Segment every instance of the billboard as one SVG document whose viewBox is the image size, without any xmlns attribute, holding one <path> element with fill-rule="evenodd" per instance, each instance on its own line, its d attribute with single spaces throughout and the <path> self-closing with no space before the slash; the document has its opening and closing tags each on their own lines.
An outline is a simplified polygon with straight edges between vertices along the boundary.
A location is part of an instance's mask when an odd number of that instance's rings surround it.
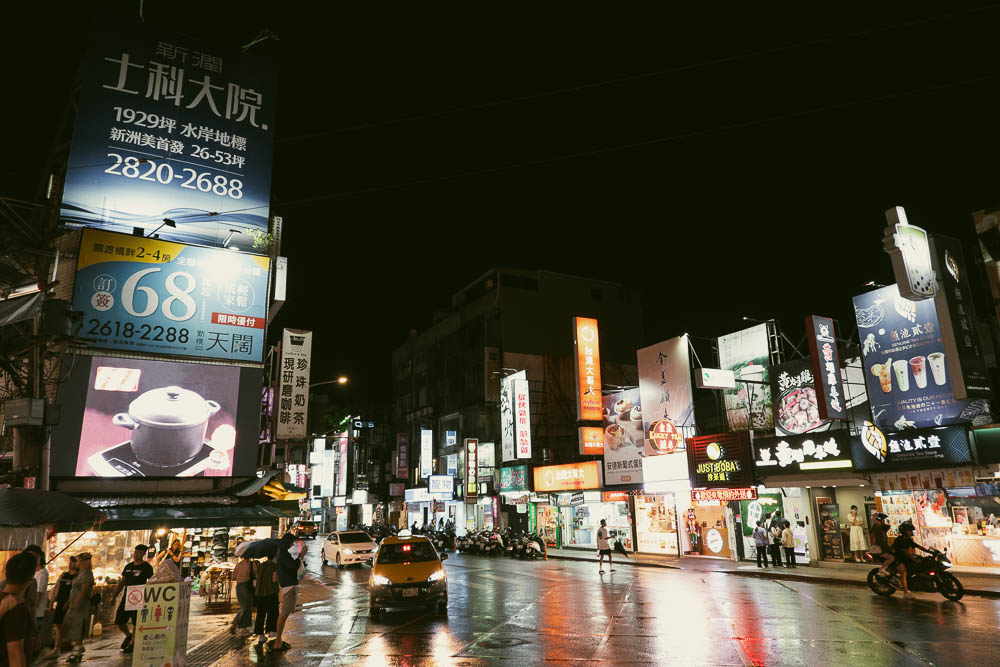
<svg viewBox="0 0 1000 667">
<path fill-rule="evenodd" d="M 644 456 L 643 427 L 643 419 L 639 389 L 632 389 L 603 396 L 604 428 L 604 476 L 606 484 L 611 485 L 641 483 L 643 479 L 642 461 Z"/>
<path fill-rule="evenodd" d="M 533 473 L 534 481 L 534 489 L 537 493 L 594 489 L 599 489 L 602 485 L 600 464 L 595 461 L 584 462 L 540 467 L 534 469 Z"/>
<path fill-rule="evenodd" d="M 933 300 L 912 301 L 902 298 L 894 284 L 854 297 L 854 306 L 869 398 L 874 423 L 883 429 L 896 430 L 962 423 L 983 424 L 989 421 L 988 401 L 983 400 L 955 400 L 947 367 L 956 361 L 946 353 Z"/>
<path fill-rule="evenodd" d="M 532 455 L 531 442 L 530 395 L 529 384 L 526 379 L 518 379 L 513 381 L 515 423 L 516 445 L 516 459 L 530 459 Z"/>
<path fill-rule="evenodd" d="M 335 495 L 342 496 L 346 496 L 348 488 L 347 480 L 348 466 L 349 432 L 345 431 L 340 434 L 338 442 L 337 471 L 337 481 L 336 483 L 337 491 Z"/>
<path fill-rule="evenodd" d="M 601 456 L 604 452 L 604 429 L 601 427 L 578 427 L 579 454 L 587 456 L 592 455 Z"/>
<path fill-rule="evenodd" d="M 958 426 L 937 427 L 896 432 L 885 431 L 866 421 L 859 437 L 851 440 L 853 465 L 855 472 L 889 472 L 897 470 L 931 468 L 969 465 L 973 463 L 966 428 Z"/>
<path fill-rule="evenodd" d="M 517 458 L 515 415 L 514 381 L 526 380 L 526 372 L 522 370 L 516 373 L 501 378 L 500 385 L 500 403 L 501 447 L 501 457 L 504 462 L 511 461 Z"/>
<path fill-rule="evenodd" d="M 852 468 L 850 437 L 849 430 L 843 429 L 824 433 L 760 438 L 755 438 L 753 443 L 754 465 L 759 477 L 764 476 L 796 474 L 802 471 L 845 468 Z"/>
<path fill-rule="evenodd" d="M 924 229 L 908 223 L 904 208 L 897 206 L 886 211 L 887 226 L 883 240 L 885 250 L 891 257 L 895 280 L 900 287 L 900 293 L 903 298 L 916 301 L 934 297 L 937 284 L 930 251 L 929 236 Z"/>
<path fill-rule="evenodd" d="M 602 419 L 601 408 L 602 385 L 601 385 L 599 341 L 597 320 L 592 318 L 575 317 L 573 321 L 574 331 L 575 367 L 576 371 L 577 419 L 595 421 Z"/>
<path fill-rule="evenodd" d="M 517 466 L 505 467 L 500 469 L 499 487 L 499 492 L 518 492 L 527 491 L 528 469 L 526 464 L 516 465 Z"/>
<path fill-rule="evenodd" d="M 433 431 L 429 429 L 420 428 L 420 473 L 419 477 L 423 478 L 432 474 L 433 444 Z"/>
<path fill-rule="evenodd" d="M 284 328 L 282 338 L 280 368 L 276 436 L 278 440 L 305 439 L 307 432 L 308 399 L 311 361 L 311 346 L 312 332 Z"/>
<path fill-rule="evenodd" d="M 718 338 L 720 369 L 734 372 L 737 385 L 736 389 L 724 391 L 724 399 L 728 423 L 731 430 L 764 429 L 773 429 L 771 394 L 767 373 L 770 365 L 767 323 L 759 325 Z"/>
<path fill-rule="evenodd" d="M 62 406 L 61 420 L 52 433 L 51 471 L 54 477 L 142 477 L 253 476 L 256 468 L 262 370 L 256 368 L 83 355 L 78 356 L 67 381 L 59 385 L 57 400 Z"/>
<path fill-rule="evenodd" d="M 59 217 L 69 223 L 101 227 L 130 233 L 135 226 L 150 232 L 169 218 L 177 227 L 163 227 L 158 234 L 168 240 L 218 246 L 235 230 L 229 247 L 252 250 L 251 230 L 267 233 L 277 90 L 277 65 L 131 20 L 125 27 L 119 19 L 101 13 L 92 24 Z"/>
<path fill-rule="evenodd" d="M 267 313 L 269 257 L 199 247 L 85 228 L 82 233 L 73 296 L 74 309 L 83 313 L 84 321 L 79 335 L 97 347 L 163 355 L 175 355 L 260 363 L 264 346 Z"/>
<path fill-rule="evenodd" d="M 637 350 L 638 380 L 641 404 L 645 455 L 652 456 L 671 453 L 684 450 L 684 438 L 695 436 L 695 424 L 688 341 L 685 335 Z"/>
<path fill-rule="evenodd" d="M 830 421 L 821 420 L 811 361 L 807 359 L 798 359 L 774 366 L 771 370 L 771 392 L 773 404 L 774 433 L 779 436 L 829 430 Z"/>
<path fill-rule="evenodd" d="M 744 431 L 687 438 L 689 474 L 691 486 L 695 488 L 721 488 L 750 487 L 752 482 L 750 442 L 748 433 Z"/>
<path fill-rule="evenodd" d="M 823 419 L 845 420 L 849 418 L 844 387 L 842 378 L 834 324 L 832 319 L 815 315 L 806 317 L 805 329 L 809 344 L 811 363 L 819 417 Z"/>
<path fill-rule="evenodd" d="M 428 479 L 428 492 L 437 499 L 452 499 L 454 490 L 454 478 L 450 475 L 431 475 Z"/>
</svg>

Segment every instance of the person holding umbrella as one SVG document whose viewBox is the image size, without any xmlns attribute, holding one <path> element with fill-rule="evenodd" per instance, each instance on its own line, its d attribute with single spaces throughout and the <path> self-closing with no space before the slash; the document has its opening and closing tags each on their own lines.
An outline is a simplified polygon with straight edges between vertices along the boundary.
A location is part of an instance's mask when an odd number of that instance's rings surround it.
<svg viewBox="0 0 1000 667">
<path fill-rule="evenodd" d="M 257 610 L 254 629 L 254 633 L 259 637 L 261 643 L 265 643 L 268 633 L 276 632 L 279 609 L 279 592 L 277 572 L 275 560 L 276 548 L 260 566 L 257 576 L 255 593 Z"/>
</svg>

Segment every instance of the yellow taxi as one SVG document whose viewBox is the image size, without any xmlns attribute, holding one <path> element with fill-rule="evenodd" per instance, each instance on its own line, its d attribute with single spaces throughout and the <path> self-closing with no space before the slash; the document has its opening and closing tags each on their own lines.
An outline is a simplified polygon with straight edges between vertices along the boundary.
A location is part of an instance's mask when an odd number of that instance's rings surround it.
<svg viewBox="0 0 1000 667">
<path fill-rule="evenodd" d="M 373 617 L 379 617 L 386 609 L 420 606 L 428 607 L 435 606 L 439 612 L 446 613 L 448 600 L 447 577 L 442 561 L 447 559 L 447 554 L 439 555 L 431 541 L 424 537 L 412 536 L 409 531 L 403 530 L 396 536 L 386 537 L 379 546 L 372 567 L 370 579 L 370 612 Z"/>
</svg>

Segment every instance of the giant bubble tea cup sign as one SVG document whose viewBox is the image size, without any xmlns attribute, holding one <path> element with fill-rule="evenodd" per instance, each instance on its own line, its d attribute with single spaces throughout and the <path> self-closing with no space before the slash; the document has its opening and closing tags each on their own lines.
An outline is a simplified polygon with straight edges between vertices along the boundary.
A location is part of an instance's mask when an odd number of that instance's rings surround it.
<svg viewBox="0 0 1000 667">
<path fill-rule="evenodd" d="M 78 336 L 92 342 L 95 347 L 147 353 L 254 362 L 261 362 L 267 312 L 269 258 L 226 250 L 189 246 L 182 244 L 85 228 L 82 235 L 74 292 L 74 309 L 83 313 L 84 319 Z"/>
</svg>

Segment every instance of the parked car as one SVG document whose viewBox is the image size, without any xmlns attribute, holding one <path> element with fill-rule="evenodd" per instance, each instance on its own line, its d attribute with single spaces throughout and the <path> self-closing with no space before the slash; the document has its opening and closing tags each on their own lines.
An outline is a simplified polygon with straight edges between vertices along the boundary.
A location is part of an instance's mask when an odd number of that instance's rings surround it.
<svg viewBox="0 0 1000 667">
<path fill-rule="evenodd" d="M 322 553 L 323 565 L 334 562 L 339 569 L 348 565 L 356 563 L 371 563 L 374 557 L 377 546 L 373 538 L 364 531 L 338 531 L 329 534 L 324 542 Z"/>
<path fill-rule="evenodd" d="M 315 539 L 318 533 L 318 525 L 316 521 L 300 520 L 293 525 L 292 531 L 298 539 L 308 538 L 311 539 Z"/>
</svg>

